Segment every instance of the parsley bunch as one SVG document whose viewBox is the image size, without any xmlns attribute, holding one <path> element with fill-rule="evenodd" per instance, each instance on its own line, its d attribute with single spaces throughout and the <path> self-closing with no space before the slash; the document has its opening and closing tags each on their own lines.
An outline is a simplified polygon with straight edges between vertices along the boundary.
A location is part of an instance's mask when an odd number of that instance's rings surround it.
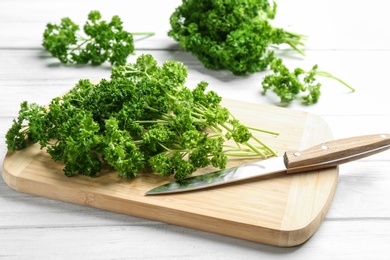
<svg viewBox="0 0 390 260">
<path fill-rule="evenodd" d="M 352 91 L 356 90 L 340 79 L 327 72 L 321 71 L 317 71 L 319 65 L 314 65 L 310 71 L 306 71 L 300 68 L 295 68 L 292 72 L 285 66 L 280 58 L 275 58 L 269 66 L 273 73 L 265 76 L 262 82 L 263 94 L 270 90 L 280 97 L 280 102 L 288 104 L 300 97 L 302 101 L 302 103 L 308 105 L 317 103 L 321 94 L 320 88 L 321 84 L 316 81 L 316 76 L 321 76 L 330 78 L 338 81 L 347 87 Z"/>
<path fill-rule="evenodd" d="M 183 50 L 190 52 L 200 60 L 207 68 L 214 69 L 227 69 L 238 75 L 249 73 L 254 73 L 266 69 L 274 57 L 274 52 L 269 48 L 282 44 L 288 44 L 299 53 L 303 54 L 301 48 L 306 37 L 302 35 L 286 31 L 280 28 L 276 28 L 271 25 L 269 21 L 275 17 L 277 5 L 275 3 L 271 6 L 268 0 L 240 0 L 236 1 L 224 0 L 206 0 L 202 1 L 192 0 L 186 0 L 174 11 L 170 18 L 171 29 L 167 34 L 178 42 Z"/>
<path fill-rule="evenodd" d="M 267 157 L 276 154 L 251 132 L 264 130 L 247 127 L 234 118 L 227 108 L 220 106 L 221 97 L 212 91 L 206 91 L 208 84 L 202 81 L 191 90 L 185 86 L 187 75 L 187 69 L 181 62 L 167 61 L 160 66 L 151 55 L 140 55 L 136 62 L 112 68 L 111 79 L 94 84 L 87 80 L 80 80 L 75 87 L 63 96 L 52 99 L 47 109 L 34 103 L 23 102 L 18 116 L 5 136 L 9 150 L 23 149 L 30 142 L 37 142 L 44 147 L 54 160 L 63 162 L 66 176 L 80 174 L 90 176 L 97 175 L 105 163 L 116 169 L 120 177 L 134 178 L 139 172 L 150 169 L 160 175 L 167 176 L 173 175 L 176 179 L 181 180 L 199 168 L 211 165 L 217 168 L 225 168 L 229 156 L 248 157 Z"/>
<path fill-rule="evenodd" d="M 88 16 L 88 19 L 83 28 L 85 35 L 78 34 L 80 27 L 67 17 L 62 19 L 60 25 L 48 23 L 43 35 L 43 47 L 54 57 L 59 59 L 62 63 L 81 64 L 86 64 L 90 62 L 94 65 L 99 65 L 108 60 L 113 65 L 122 65 L 126 64 L 126 60 L 129 55 L 134 53 L 133 33 L 123 30 L 122 20 L 117 16 L 113 16 L 110 22 L 103 21 L 99 11 L 91 11 Z M 152 35 L 155 33 L 137 33 L 137 35 Z"/>
</svg>

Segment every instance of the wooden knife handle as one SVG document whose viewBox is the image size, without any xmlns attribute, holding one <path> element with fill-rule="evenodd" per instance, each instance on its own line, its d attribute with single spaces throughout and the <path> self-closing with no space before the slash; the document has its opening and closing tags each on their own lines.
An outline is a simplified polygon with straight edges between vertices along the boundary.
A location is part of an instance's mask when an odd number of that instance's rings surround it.
<svg viewBox="0 0 390 260">
<path fill-rule="evenodd" d="M 292 173 L 313 170 L 330 167 L 372 155 L 390 148 L 390 134 L 378 134 L 374 135 L 369 135 L 352 137 L 326 142 L 304 150 L 287 152 L 284 155 L 284 161 L 287 168 L 287 173 Z"/>
</svg>

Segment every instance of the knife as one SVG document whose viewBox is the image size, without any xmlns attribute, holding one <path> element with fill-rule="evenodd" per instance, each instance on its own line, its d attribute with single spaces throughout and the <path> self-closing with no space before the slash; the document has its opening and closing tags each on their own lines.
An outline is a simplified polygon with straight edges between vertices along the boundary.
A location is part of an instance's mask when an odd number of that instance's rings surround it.
<svg viewBox="0 0 390 260">
<path fill-rule="evenodd" d="M 299 151 L 291 151 L 285 152 L 283 156 L 275 157 L 244 165 L 187 178 L 181 181 L 175 181 L 157 187 L 145 193 L 145 195 L 152 195 L 165 194 L 190 191 L 207 188 L 248 179 L 271 174 L 281 173 L 290 174 L 322 169 L 337 166 L 341 164 L 359 159 L 384 151 L 390 148 L 390 134 L 377 134 L 371 135 L 358 136 L 335 140 L 319 144 L 310 148 Z"/>
</svg>

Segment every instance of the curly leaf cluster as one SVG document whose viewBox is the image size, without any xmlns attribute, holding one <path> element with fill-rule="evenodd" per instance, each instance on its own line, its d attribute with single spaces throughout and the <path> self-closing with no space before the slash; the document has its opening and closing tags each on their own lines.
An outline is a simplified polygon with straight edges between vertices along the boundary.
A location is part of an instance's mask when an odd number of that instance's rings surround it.
<svg viewBox="0 0 390 260">
<path fill-rule="evenodd" d="M 122 20 L 117 16 L 113 16 L 109 22 L 103 20 L 99 11 L 91 11 L 88 16 L 88 20 L 83 27 L 84 35 L 79 35 L 80 27 L 67 17 L 62 19 L 60 24 L 47 24 L 46 28 L 43 35 L 43 47 L 54 57 L 59 59 L 62 63 L 75 64 L 85 64 L 90 63 L 94 65 L 99 65 L 108 60 L 113 65 L 124 65 L 129 55 L 134 53 L 134 48 L 133 35 L 123 29 Z"/>
<path fill-rule="evenodd" d="M 317 103 L 321 95 L 321 83 L 317 82 L 316 76 L 320 76 L 330 78 L 338 81 L 347 87 L 352 91 L 356 90 L 338 78 L 327 72 L 322 71 L 318 71 L 318 64 L 314 65 L 310 71 L 306 71 L 300 68 L 295 68 L 292 72 L 285 66 L 280 58 L 276 58 L 271 64 L 270 67 L 273 73 L 265 76 L 262 82 L 263 94 L 266 94 L 268 90 L 270 90 L 280 97 L 280 102 L 282 103 L 289 104 L 297 99 L 301 99 L 302 104 L 309 105 Z"/>
<path fill-rule="evenodd" d="M 237 1 L 225 0 L 208 0 L 202 1 L 190 0 L 186 0 L 174 11 L 170 18 L 171 29 L 167 34 L 178 42 L 183 50 L 190 52 L 200 60 L 207 68 L 214 69 L 227 69 L 238 75 L 249 73 L 254 73 L 266 69 L 275 56 L 269 47 L 286 43 L 299 52 L 303 53 L 298 47 L 303 44 L 304 36 L 285 31 L 283 29 L 274 27 L 270 24 L 269 20 L 275 17 L 277 7 L 275 3 L 272 5 L 266 0 L 241 0 Z"/>
<path fill-rule="evenodd" d="M 217 168 L 225 168 L 229 156 L 248 156 L 267 157 L 275 153 L 253 137 L 249 129 L 232 116 L 228 110 L 220 105 L 221 99 L 215 92 L 206 90 L 208 84 L 202 81 L 192 90 L 186 87 L 187 69 L 181 62 L 167 61 L 160 66 L 151 55 L 141 55 L 136 62 L 113 68 L 110 80 L 102 80 L 96 85 L 87 80 L 80 80 L 76 86 L 63 96 L 54 98 L 46 108 L 35 104 L 22 103 L 19 115 L 6 135 L 9 150 L 23 149 L 31 142 L 39 142 L 41 147 L 45 147 L 53 159 L 64 164 L 64 171 L 67 176 L 79 174 L 96 177 L 104 164 L 108 164 L 117 171 L 120 177 L 133 178 L 143 171 L 150 169 L 162 176 L 172 175 L 180 181 L 199 168 L 211 165 Z M 237 145 L 226 144 L 229 140 Z"/>
</svg>

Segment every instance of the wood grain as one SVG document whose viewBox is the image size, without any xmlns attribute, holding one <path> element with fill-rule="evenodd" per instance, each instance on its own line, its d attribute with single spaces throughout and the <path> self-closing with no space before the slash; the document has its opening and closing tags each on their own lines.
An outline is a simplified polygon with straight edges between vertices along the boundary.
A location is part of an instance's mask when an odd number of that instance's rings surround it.
<svg viewBox="0 0 390 260">
<path fill-rule="evenodd" d="M 133 180 L 120 179 L 115 172 L 108 171 L 97 178 L 81 176 L 69 178 L 64 176 L 61 164 L 52 161 L 46 152 L 41 150 L 37 144 L 26 149 L 15 152 L 8 152 L 3 164 L 3 178 L 8 185 L 14 189 L 22 192 L 88 206 L 192 228 L 205 231 L 267 244 L 286 247 L 302 244 L 313 235 L 323 221 L 334 195 L 337 186 L 338 174 L 337 168 L 287 176 L 281 175 L 275 178 L 261 178 L 226 186 L 187 193 L 159 196 L 143 196 L 146 191 L 171 180 L 150 174 L 145 174 Z M 275 131 L 281 134 L 277 137 L 264 134 L 257 136 L 280 152 L 301 149 L 332 139 L 331 133 L 325 122 L 319 117 L 303 112 L 268 106 L 228 100 L 224 100 L 224 105 L 239 119 L 246 124 Z M 233 161 L 230 166 L 245 163 L 242 161 Z M 207 168 L 197 174 L 213 170 Z"/>
<path fill-rule="evenodd" d="M 276 247 L 229 237 L 99 209 L 18 192 L 12 189 L 0 178 L 0 259 L 71 259 L 194 260 L 234 260 L 238 259 L 297 260 L 346 260 L 389 259 L 390 223 L 390 150 L 367 158 L 340 166 L 336 193 L 325 219 L 314 235 L 303 245 L 296 247 Z M 166 35 L 169 23 L 168 18 L 173 9 L 180 4 L 180 0 L 163 1 L 159 0 L 130 1 L 114 0 L 110 1 L 48 0 L 0 0 L 0 161 L 1 165 L 6 154 L 5 134 L 17 114 L 20 102 L 26 100 L 44 105 L 54 96 L 65 91 L 81 78 L 96 78 L 109 77 L 110 66 L 64 66 L 45 52 L 41 46 L 43 29 L 47 22 L 57 22 L 63 17 L 69 16 L 82 24 L 90 10 L 101 10 L 105 19 L 117 14 L 123 18 L 125 28 L 132 31 L 156 31 L 156 36 L 145 39 L 136 39 L 136 55 L 128 58 L 132 62 L 140 53 L 151 53 L 160 62 L 170 59 L 182 61 L 189 67 L 188 86 L 194 86 L 201 80 L 209 82 L 209 87 L 225 98 L 261 104 L 278 105 L 276 98 L 261 95 L 260 83 L 267 71 L 244 77 L 236 77 L 224 71 L 207 70 L 193 55 L 178 50 L 178 45 Z M 321 99 L 315 106 L 302 106 L 296 101 L 287 108 L 305 111 L 319 116 L 327 122 L 335 139 L 351 136 L 390 131 L 389 95 L 384 94 L 388 86 L 388 65 L 390 58 L 390 40 L 388 2 L 384 0 L 362 1 L 339 1 L 279 0 L 276 19 L 271 24 L 309 36 L 305 49 L 306 57 L 294 56 L 283 50 L 275 50 L 291 70 L 297 67 L 309 69 L 315 64 L 319 64 L 319 70 L 327 71 L 340 78 L 358 90 L 352 95 L 336 81 L 317 78 L 323 85 Z"/>
<path fill-rule="evenodd" d="M 321 143 L 307 149 L 299 151 L 287 151 L 284 155 L 284 162 L 287 168 L 287 172 L 288 174 L 325 168 L 339 165 L 345 163 L 360 159 L 388 150 L 390 147 L 390 134 L 372 134 L 370 135 L 363 135 L 339 139 Z"/>
</svg>

